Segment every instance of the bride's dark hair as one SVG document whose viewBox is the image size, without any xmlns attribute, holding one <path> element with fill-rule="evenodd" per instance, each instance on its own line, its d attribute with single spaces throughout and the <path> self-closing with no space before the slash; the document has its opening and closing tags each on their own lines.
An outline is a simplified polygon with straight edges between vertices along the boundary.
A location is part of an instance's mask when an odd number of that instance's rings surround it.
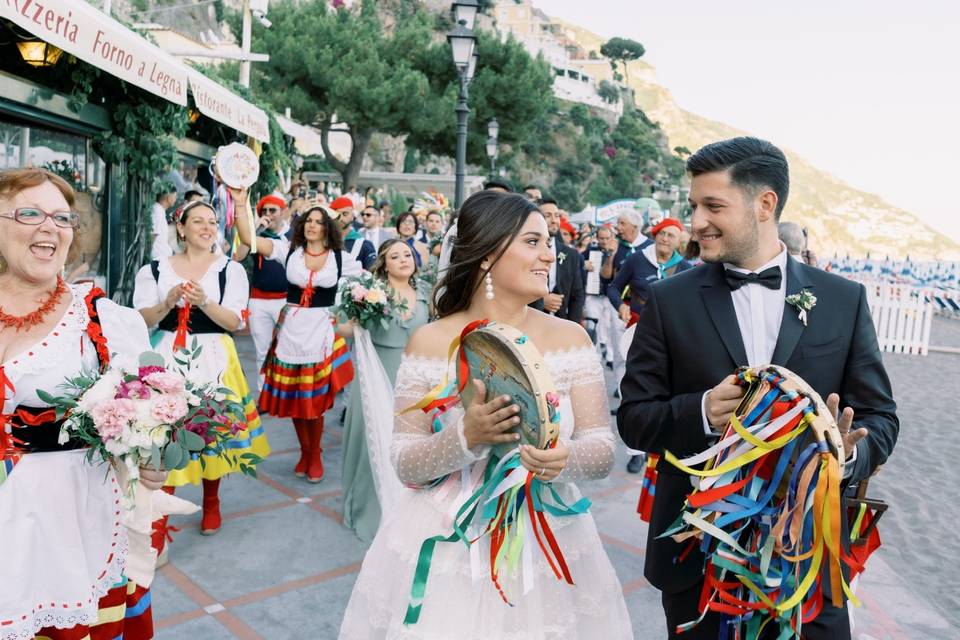
<svg viewBox="0 0 960 640">
<path fill-rule="evenodd" d="M 468 308 L 474 294 L 481 284 L 487 273 L 500 258 L 520 231 L 531 213 L 539 212 L 537 205 L 523 195 L 484 190 L 469 197 L 460 208 L 456 221 L 458 228 L 451 255 L 449 267 L 435 289 L 434 303 L 437 316 L 441 318 Z M 495 257 L 484 271 L 481 266 L 485 259 L 496 252 Z"/>
</svg>

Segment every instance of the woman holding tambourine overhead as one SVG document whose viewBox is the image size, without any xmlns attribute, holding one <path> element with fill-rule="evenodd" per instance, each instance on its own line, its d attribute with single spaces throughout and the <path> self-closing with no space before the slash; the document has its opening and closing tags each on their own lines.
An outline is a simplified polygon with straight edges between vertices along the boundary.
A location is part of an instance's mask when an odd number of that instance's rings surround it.
<svg viewBox="0 0 960 640">
<path fill-rule="evenodd" d="M 237 430 L 229 447 L 232 461 L 213 454 L 195 458 L 183 469 L 171 472 L 167 483 L 170 488 L 189 484 L 203 484 L 203 511 L 201 534 L 214 535 L 222 526 L 218 486 L 223 475 L 239 471 L 245 454 L 261 458 L 269 455 L 270 449 L 231 334 L 243 325 L 243 314 L 248 302 L 248 279 L 242 266 L 221 253 L 210 251 L 218 238 L 218 217 L 211 205 L 197 200 L 183 207 L 177 220 L 177 238 L 182 250 L 174 256 L 151 262 L 140 269 L 136 276 L 133 303 L 149 325 L 158 327 L 151 338 L 155 348 L 171 362 L 175 353 L 183 349 L 192 349 L 195 343 L 200 349 L 199 357 L 192 364 L 192 373 L 205 382 L 216 382 L 232 391 L 237 402 L 243 406 L 244 416 L 231 416 L 237 422 Z"/>
<path fill-rule="evenodd" d="M 520 195 L 483 191 L 470 197 L 460 209 L 449 265 L 437 289 L 435 304 L 438 320 L 414 332 L 396 376 L 393 462 L 401 481 L 414 488 L 384 520 L 366 556 L 339 632 L 342 639 L 407 637 L 412 638 L 633 638 L 631 624 L 617 576 L 603 549 L 595 525 L 574 482 L 604 478 L 613 467 L 615 445 L 610 426 L 603 371 L 594 347 L 582 327 L 526 306 L 546 293 L 550 264 L 554 258 L 545 221 L 535 204 Z M 511 342 L 543 355 L 535 366 L 545 370 L 556 392 L 547 393 L 559 436 L 544 450 L 524 443 L 516 430 L 521 409 L 499 393 L 487 401 L 487 388 L 476 378 L 456 396 L 465 361 L 449 362 L 448 347 L 482 322 L 509 327 Z M 511 474 L 523 477 L 526 488 L 539 483 L 545 497 L 569 508 L 564 515 L 549 511 L 537 514 L 537 539 L 515 540 L 522 549 L 512 556 L 513 544 L 502 546 L 500 535 L 482 536 L 468 548 L 453 530 L 464 521 L 464 505 L 504 470 L 495 467 L 496 460 L 516 462 Z M 562 550 L 564 574 L 574 579 L 562 581 L 546 549 Z M 499 550 L 507 555 L 494 580 L 488 562 Z M 443 405 L 443 411 L 426 412 L 433 405 Z M 533 499 L 523 502 L 533 515 Z M 466 376 L 475 377 L 472 363 Z M 448 405 L 439 397 L 453 398 Z"/>
<path fill-rule="evenodd" d="M 287 302 L 276 325 L 274 338 L 263 365 L 264 380 L 259 402 L 261 411 L 275 416 L 292 418 L 300 446 L 301 456 L 293 471 L 299 477 L 305 476 L 309 482 L 319 482 L 324 475 L 320 443 L 324 425 L 324 413 L 333 406 L 337 393 L 353 380 L 353 370 L 345 339 L 335 333 L 335 317 L 331 312 L 341 278 L 360 274 L 363 266 L 344 250 L 336 212 L 316 202 L 307 202 L 293 225 L 292 238 L 273 239 L 253 236 L 247 216 L 237 215 L 237 231 L 241 242 L 248 245 L 256 241 L 256 251 L 265 258 L 275 260 L 285 265 L 288 284 Z M 249 207 L 247 190 L 230 189 L 238 211 Z"/>
</svg>

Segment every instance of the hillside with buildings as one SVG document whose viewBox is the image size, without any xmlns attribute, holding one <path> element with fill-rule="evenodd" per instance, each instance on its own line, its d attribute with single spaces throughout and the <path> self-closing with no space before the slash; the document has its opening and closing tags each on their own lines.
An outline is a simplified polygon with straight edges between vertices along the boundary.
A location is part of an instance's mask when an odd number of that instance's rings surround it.
<svg viewBox="0 0 960 640">
<path fill-rule="evenodd" d="M 783 219 L 797 221 L 809 229 L 813 248 L 822 256 L 838 254 L 909 257 L 924 259 L 960 259 L 960 245 L 932 228 L 910 212 L 890 205 L 877 196 L 854 188 L 786 149 L 791 164 L 792 188 Z M 518 38 L 533 55 L 542 54 L 556 69 L 555 93 L 557 97 L 589 105 L 619 115 L 624 105 L 603 102 L 597 93 L 602 82 L 617 83 L 609 62 L 598 53 L 606 39 L 581 27 L 547 16 L 528 0 L 502 0 L 494 9 L 497 29 Z M 670 148 L 684 147 L 692 151 L 710 142 L 748 133 L 689 112 L 679 107 L 668 89 L 657 82 L 655 69 L 641 59 L 628 64 L 624 96 L 628 100 L 631 90 L 636 105 L 659 126 L 668 139 Z"/>
</svg>

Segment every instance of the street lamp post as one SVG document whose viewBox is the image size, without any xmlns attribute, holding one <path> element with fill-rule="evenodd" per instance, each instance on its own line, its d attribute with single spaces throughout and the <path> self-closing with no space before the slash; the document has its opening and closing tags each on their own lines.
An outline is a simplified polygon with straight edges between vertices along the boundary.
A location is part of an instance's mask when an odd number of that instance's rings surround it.
<svg viewBox="0 0 960 640">
<path fill-rule="evenodd" d="M 461 17 L 460 8 L 474 6 L 474 11 L 472 16 L 462 18 L 447 37 L 452 49 L 453 60 L 458 72 L 459 80 L 459 95 L 456 109 L 457 119 L 457 138 L 456 161 L 455 192 L 454 205 L 458 210 L 463 201 L 466 164 L 467 127 L 469 112 L 467 101 L 469 83 L 476 65 L 474 49 L 476 39 L 471 29 L 467 26 L 475 17 L 476 0 L 462 0 L 453 4 L 454 17 Z"/>
<path fill-rule="evenodd" d="M 488 137 L 486 145 L 486 150 L 491 163 L 490 175 L 490 179 L 496 178 L 496 160 L 498 156 L 498 140 L 499 124 L 495 118 L 488 123 Z"/>
</svg>

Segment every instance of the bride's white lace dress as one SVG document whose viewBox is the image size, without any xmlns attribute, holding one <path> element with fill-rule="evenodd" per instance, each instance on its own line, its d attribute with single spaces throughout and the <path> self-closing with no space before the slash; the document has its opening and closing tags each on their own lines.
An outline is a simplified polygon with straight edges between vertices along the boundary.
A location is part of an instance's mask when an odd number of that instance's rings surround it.
<svg viewBox="0 0 960 640">
<path fill-rule="evenodd" d="M 421 543 L 430 536 L 449 534 L 457 507 L 475 490 L 490 452 L 486 445 L 467 449 L 463 431 L 463 411 L 459 406 L 444 416 L 444 429 L 434 434 L 430 417 L 417 410 L 397 417 L 391 452 L 394 466 L 404 484 L 422 485 L 450 473 L 446 481 L 434 487 L 407 492 L 396 509 L 383 522 L 365 558 L 343 619 L 339 637 L 344 640 L 377 638 L 557 640 L 563 638 L 629 639 L 633 636 L 621 586 L 600 541 L 593 518 L 588 514 L 560 518 L 546 515 L 569 566 L 575 586 L 557 580 L 539 550 L 535 554 L 536 586 L 524 596 L 520 576 L 502 570 L 500 580 L 514 607 L 504 603 L 489 578 L 489 540 L 485 537 L 478 543 L 486 571 L 479 582 L 473 582 L 468 548 L 461 542 L 436 545 L 419 622 L 405 627 L 403 623 Z M 571 451 L 566 468 L 553 483 L 566 503 L 571 505 L 582 496 L 573 482 L 604 478 L 614 465 L 614 437 L 611 430 L 602 368 L 594 348 L 586 347 L 543 354 L 561 399 L 561 438 Z M 447 365 L 445 360 L 405 355 L 397 374 L 395 403 L 398 410 L 416 403 L 443 378 Z M 460 470 L 467 465 L 472 471 L 472 487 L 462 487 Z"/>
</svg>

